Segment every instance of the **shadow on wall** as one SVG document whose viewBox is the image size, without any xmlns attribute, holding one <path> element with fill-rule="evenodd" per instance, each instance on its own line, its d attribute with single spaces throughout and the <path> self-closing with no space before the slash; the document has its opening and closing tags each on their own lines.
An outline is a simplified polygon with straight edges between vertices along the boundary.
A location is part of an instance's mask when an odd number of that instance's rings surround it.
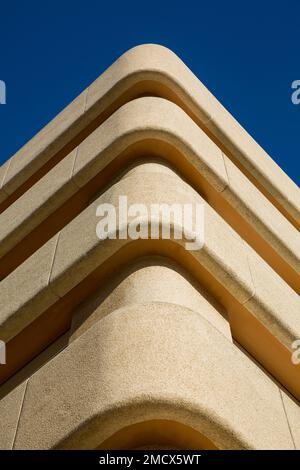
<svg viewBox="0 0 300 470">
<path fill-rule="evenodd" d="M 217 450 L 217 447 L 207 438 L 194 429 L 181 423 L 170 420 L 161 420 L 157 419 L 148 421 L 140 422 L 127 426 L 116 432 L 101 444 L 97 449 L 107 449 L 111 450 L 118 449 L 126 450 L 131 449 L 151 449 L 155 450 L 164 449 L 179 449 L 202 450 Z"/>
</svg>

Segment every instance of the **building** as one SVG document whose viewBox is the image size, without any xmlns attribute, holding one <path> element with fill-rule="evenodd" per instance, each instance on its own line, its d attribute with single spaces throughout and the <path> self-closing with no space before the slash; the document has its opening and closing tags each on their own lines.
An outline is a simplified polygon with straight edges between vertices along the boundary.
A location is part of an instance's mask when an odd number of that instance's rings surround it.
<svg viewBox="0 0 300 470">
<path fill-rule="evenodd" d="M 15 155 L 0 168 L 0 276 L 0 338 L 5 344 L 7 364 L 1 364 L 0 447 L 4 449 L 102 449 L 167 448 L 192 449 L 300 449 L 300 299 L 300 190 L 210 93 L 174 53 L 161 46 L 143 45 L 128 51 Z M 171 223 L 171 237 L 162 237 L 163 224 L 159 222 L 160 238 L 118 237 L 129 222 L 118 225 L 115 239 L 100 240 L 96 233 L 98 207 L 106 203 L 117 207 L 120 196 L 126 196 L 128 205 L 139 204 L 147 208 L 152 204 L 204 206 L 204 244 L 199 249 L 186 250 L 187 233 L 176 238 L 173 230 L 180 228 L 180 221 Z"/>
</svg>

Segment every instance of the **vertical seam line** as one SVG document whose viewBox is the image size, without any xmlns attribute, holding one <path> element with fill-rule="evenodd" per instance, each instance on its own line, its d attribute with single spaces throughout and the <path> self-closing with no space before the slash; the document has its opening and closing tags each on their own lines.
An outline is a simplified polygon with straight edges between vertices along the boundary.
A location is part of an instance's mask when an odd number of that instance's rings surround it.
<svg viewBox="0 0 300 470">
<path fill-rule="evenodd" d="M 282 391 L 278 386 L 278 388 L 279 392 L 283 408 L 287 423 L 291 437 L 293 444 L 293 445 L 296 451 L 296 446 L 293 435 L 289 421 L 287 414 L 286 409 L 283 398 Z"/>
<path fill-rule="evenodd" d="M 8 161 L 7 168 L 5 170 L 1 184 L 0 189 L 5 192 L 5 193 L 9 198 L 10 194 L 5 190 L 5 182 L 8 172 L 10 168 L 13 157 L 11 157 Z"/>
<path fill-rule="evenodd" d="M 220 194 L 224 192 L 226 189 L 230 187 L 230 183 L 229 176 L 226 164 L 225 157 L 224 153 L 221 150 L 221 153 L 223 164 L 224 167 L 227 180 L 227 184 L 225 186 L 220 192 Z"/>
<path fill-rule="evenodd" d="M 246 303 L 250 301 L 255 295 L 256 294 L 256 290 L 255 286 L 254 279 L 250 264 L 249 259 L 248 245 L 246 244 L 245 240 L 242 239 L 243 244 L 245 248 L 246 254 L 246 258 L 249 271 L 252 284 L 253 288 L 253 291 L 249 298 L 245 300 L 242 304 L 242 305 L 246 305 Z"/>
<path fill-rule="evenodd" d="M 19 427 L 20 420 L 24 405 L 25 396 L 27 389 L 29 378 L 26 382 L 26 384 L 24 390 L 21 404 L 19 412 L 18 419 L 16 425 L 16 427 L 13 440 L 11 449 L 13 450 L 15 445 L 17 435 Z"/>
<path fill-rule="evenodd" d="M 80 142 L 76 149 L 76 153 L 74 158 L 73 167 L 72 165 L 71 179 L 75 185 L 78 189 L 81 189 L 79 185 L 77 184 L 75 179 L 74 176 L 74 171 L 76 163 L 80 145 Z M 88 86 L 85 91 L 85 97 L 84 102 L 82 115 L 81 115 L 82 117 L 85 113 L 87 105 L 88 95 L 90 87 L 91 86 Z"/>
<path fill-rule="evenodd" d="M 50 281 L 53 269 L 55 257 L 57 250 L 58 242 L 60 237 L 61 231 L 58 234 L 54 249 L 51 264 L 48 279 L 47 285 L 50 289 L 53 294 L 59 299 L 60 297 L 52 288 Z"/>
<path fill-rule="evenodd" d="M 75 179 L 73 178 L 74 174 L 74 171 L 76 162 L 79 149 L 80 144 L 79 144 L 76 149 L 76 150 L 73 163 L 72 165 L 71 174 L 71 181 L 73 182 L 77 189 L 81 189 L 79 185 L 77 184 Z"/>
<path fill-rule="evenodd" d="M 85 96 L 83 111 L 83 115 L 85 113 L 86 109 L 88 94 L 90 86 L 88 86 L 85 91 L 86 91 Z"/>
</svg>

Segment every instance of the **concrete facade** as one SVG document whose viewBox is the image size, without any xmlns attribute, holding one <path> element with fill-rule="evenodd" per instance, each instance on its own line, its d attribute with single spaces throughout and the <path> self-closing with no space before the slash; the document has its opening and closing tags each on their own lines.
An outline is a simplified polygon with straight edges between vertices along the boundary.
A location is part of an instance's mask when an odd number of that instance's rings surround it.
<svg viewBox="0 0 300 470">
<path fill-rule="evenodd" d="M 300 449 L 300 364 L 295 363 L 295 341 L 300 339 L 300 190 L 210 93 L 175 54 L 160 45 L 143 45 L 129 50 L 0 169 L 0 339 L 6 343 L 6 364 L 0 364 L 0 449 L 132 449 L 139 448 L 214 449 Z M 171 222 L 170 238 L 164 238 L 165 222 L 159 222 L 159 237 L 99 239 L 96 232 L 98 207 L 116 206 L 124 195 L 129 206 L 140 203 L 147 211 L 154 204 L 202 206 L 204 242 L 200 249 L 187 250 L 188 233 L 186 219 Z M 117 218 L 116 234 L 129 230 L 131 217 L 122 225 Z M 148 225 L 157 221 L 151 216 L 140 223 Z M 184 234 L 182 238 L 175 237 L 176 230 Z"/>
</svg>

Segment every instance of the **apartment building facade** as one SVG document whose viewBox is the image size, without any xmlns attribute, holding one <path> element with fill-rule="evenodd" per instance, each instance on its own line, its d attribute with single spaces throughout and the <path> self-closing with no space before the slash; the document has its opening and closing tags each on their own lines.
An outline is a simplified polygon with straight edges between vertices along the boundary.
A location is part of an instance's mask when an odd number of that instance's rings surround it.
<svg viewBox="0 0 300 470">
<path fill-rule="evenodd" d="M 5 347 L 5 363 L 0 364 L 0 449 L 134 449 L 138 448 L 213 449 L 300 449 L 300 355 L 298 351 L 300 335 L 300 190 L 172 51 L 158 45 L 141 45 L 126 52 L 52 121 L 0 168 L 0 339 Z M 170 219 L 169 236 L 162 236 L 167 222 L 155 219 L 158 236 L 144 236 L 153 218 L 152 212 L 136 221 L 134 237 L 128 229 L 134 213 L 126 220 L 119 217 L 119 200 L 123 197 L 136 214 L 154 204 L 169 207 L 202 207 L 203 242 L 195 249 L 186 249 L 189 241 L 188 218 Z M 105 211 L 109 207 L 116 207 L 114 236 L 98 237 L 99 207 Z"/>
</svg>

